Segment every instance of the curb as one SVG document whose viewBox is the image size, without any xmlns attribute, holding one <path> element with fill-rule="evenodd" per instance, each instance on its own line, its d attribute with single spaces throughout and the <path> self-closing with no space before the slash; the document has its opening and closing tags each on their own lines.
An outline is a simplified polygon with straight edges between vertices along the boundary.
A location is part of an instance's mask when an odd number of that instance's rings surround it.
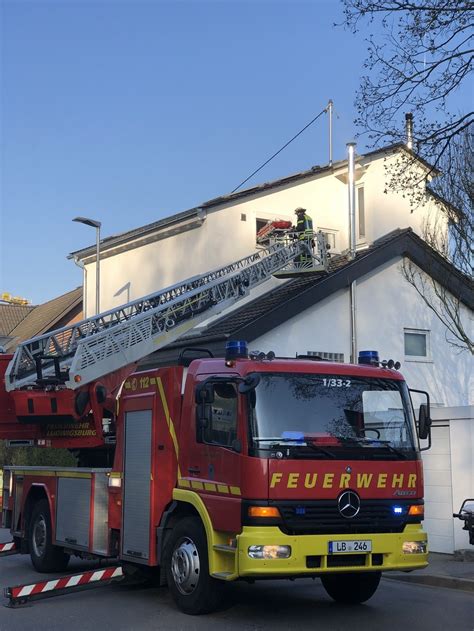
<svg viewBox="0 0 474 631">
<path fill-rule="evenodd" d="M 383 575 L 383 577 L 392 580 L 396 580 L 404 582 L 409 582 L 424 585 L 461 590 L 474 593 L 474 580 L 470 579 L 440 575 L 406 575 L 402 574 L 390 575 L 388 573 Z"/>
</svg>

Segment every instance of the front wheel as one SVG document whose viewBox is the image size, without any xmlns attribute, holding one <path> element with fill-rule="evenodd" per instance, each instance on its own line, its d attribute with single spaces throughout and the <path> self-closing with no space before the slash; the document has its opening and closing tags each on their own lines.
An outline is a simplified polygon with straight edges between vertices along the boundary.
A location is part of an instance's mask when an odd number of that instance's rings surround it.
<svg viewBox="0 0 474 631">
<path fill-rule="evenodd" d="M 195 615 L 214 611 L 220 603 L 225 585 L 220 581 L 209 576 L 207 541 L 206 535 L 199 519 L 194 517 L 187 517 L 173 528 L 165 557 L 165 568 L 168 586 L 179 609 L 185 613 Z"/>
<path fill-rule="evenodd" d="M 49 507 L 47 499 L 43 499 L 36 503 L 32 512 L 28 534 L 29 547 L 31 560 L 33 565 L 37 571 L 42 573 L 63 571 L 67 566 L 70 558 L 68 554 L 64 553 L 63 549 L 52 544 L 52 533 Z"/>
<path fill-rule="evenodd" d="M 370 599 L 376 591 L 380 582 L 381 576 L 381 572 L 364 572 L 360 573 L 334 574 L 321 576 L 321 580 L 324 587 L 329 596 L 338 602 L 353 604 L 362 603 Z"/>
</svg>

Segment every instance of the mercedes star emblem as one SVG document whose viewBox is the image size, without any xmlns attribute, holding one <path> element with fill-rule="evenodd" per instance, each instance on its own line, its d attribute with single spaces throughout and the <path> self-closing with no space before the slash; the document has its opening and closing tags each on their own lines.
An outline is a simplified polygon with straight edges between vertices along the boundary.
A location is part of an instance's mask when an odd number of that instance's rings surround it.
<svg viewBox="0 0 474 631">
<path fill-rule="evenodd" d="M 358 495 L 353 491 L 348 490 L 342 493 L 338 500 L 338 508 L 341 515 L 345 518 L 353 518 L 359 513 L 360 509 L 360 499 Z"/>
</svg>

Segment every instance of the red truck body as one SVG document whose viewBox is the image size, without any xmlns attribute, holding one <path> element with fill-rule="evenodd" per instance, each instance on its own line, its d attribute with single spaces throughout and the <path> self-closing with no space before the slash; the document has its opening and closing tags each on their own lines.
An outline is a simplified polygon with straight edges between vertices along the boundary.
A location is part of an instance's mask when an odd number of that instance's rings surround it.
<svg viewBox="0 0 474 631">
<path fill-rule="evenodd" d="M 67 447 L 92 454 L 94 448 L 108 449 L 113 455 L 113 466 L 67 468 L 9 467 L 5 469 L 3 519 L 21 550 L 29 553 L 40 572 L 58 568 L 43 562 L 39 534 L 44 525 L 47 550 L 63 554 L 115 558 L 127 566 L 162 568 L 162 581 L 170 583 L 176 602 L 188 614 L 211 610 L 215 586 L 237 579 L 320 576 L 331 595 L 339 600 L 365 600 L 376 589 L 381 570 L 419 569 L 427 565 L 426 535 L 421 526 L 423 514 L 423 473 L 411 403 L 406 404 L 406 386 L 400 373 L 389 369 L 304 360 L 257 360 L 195 359 L 188 368 L 177 366 L 134 373 L 126 378 L 116 402 L 117 385 L 124 373 L 100 381 L 109 390 L 95 401 L 96 384 L 90 384 L 90 402 L 82 418 L 74 412 L 76 392 L 55 389 L 37 394 L 43 404 L 53 396 L 61 399 L 62 419 L 27 420 L 35 390 L 0 391 L 0 438 L 28 440 L 39 446 Z M 328 402 L 343 401 L 346 418 L 333 420 L 340 424 L 349 419 L 361 438 L 357 440 L 330 428 L 303 436 L 278 432 L 276 437 L 256 437 L 255 416 L 264 386 L 249 382 L 255 373 L 264 385 L 284 378 L 296 392 L 293 409 L 310 401 L 316 410 Z M 348 414 L 351 387 L 361 401 L 367 398 L 366 392 L 396 393 L 405 400 L 396 431 L 412 447 L 395 448 L 380 438 L 394 432 L 390 408 L 377 412 L 380 419 L 369 426 L 369 413 Z M 193 567 L 193 549 L 199 557 L 202 583 L 195 587 L 186 568 Z M 113 424 L 113 440 L 107 441 L 107 424 Z M 289 417 L 287 428 L 297 430 L 300 425 Z M 363 593 L 353 587 L 366 581 L 369 586 Z M 347 507 L 357 510 L 356 515 L 345 515 Z M 333 577 L 347 577 L 334 586 Z M 249 384 L 246 390 L 239 391 L 239 384 Z M 271 423 L 277 409 L 265 421 Z M 9 356 L 0 357 L 3 366 Z"/>
</svg>

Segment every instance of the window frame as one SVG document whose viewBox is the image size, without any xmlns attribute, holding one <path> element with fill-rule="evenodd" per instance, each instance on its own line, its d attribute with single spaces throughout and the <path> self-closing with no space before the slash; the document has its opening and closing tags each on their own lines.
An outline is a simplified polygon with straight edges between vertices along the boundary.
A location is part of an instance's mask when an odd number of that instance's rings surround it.
<svg viewBox="0 0 474 631">
<path fill-rule="evenodd" d="M 403 330 L 404 338 L 404 357 L 405 361 L 410 362 L 432 362 L 431 347 L 430 330 L 426 329 L 421 329 L 405 327 Z M 406 334 L 419 335 L 423 335 L 425 338 L 425 343 L 426 355 L 415 355 L 407 354 L 406 349 Z"/>
</svg>

